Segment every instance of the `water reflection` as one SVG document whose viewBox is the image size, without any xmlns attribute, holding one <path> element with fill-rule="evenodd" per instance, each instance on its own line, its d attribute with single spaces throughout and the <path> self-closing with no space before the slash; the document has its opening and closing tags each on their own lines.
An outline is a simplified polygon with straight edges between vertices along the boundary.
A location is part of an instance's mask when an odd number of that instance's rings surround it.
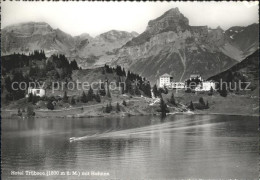
<svg viewBox="0 0 260 180">
<path fill-rule="evenodd" d="M 158 179 L 187 178 L 224 178 L 257 179 L 258 173 L 258 135 L 257 131 L 258 123 L 258 119 L 253 117 L 226 116 L 214 115 L 175 115 L 166 117 L 163 121 L 158 117 L 151 117 L 147 116 L 137 117 L 115 118 L 69 119 L 6 119 L 2 120 L 2 167 L 3 177 L 10 177 L 10 170 L 57 170 L 106 171 L 110 173 L 109 178 L 128 179 L 148 179 L 153 178 Z M 92 137 L 69 143 L 69 137 Z M 47 179 L 56 179 L 59 177 L 44 177 Z"/>
</svg>

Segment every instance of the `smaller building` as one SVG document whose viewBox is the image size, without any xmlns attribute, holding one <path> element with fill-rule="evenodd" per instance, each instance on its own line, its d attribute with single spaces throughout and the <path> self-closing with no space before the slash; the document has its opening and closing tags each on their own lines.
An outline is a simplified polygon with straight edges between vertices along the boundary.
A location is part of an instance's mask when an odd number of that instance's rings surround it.
<svg viewBox="0 0 260 180">
<path fill-rule="evenodd" d="M 216 83 L 212 81 L 204 81 L 198 85 L 197 86 L 195 89 L 195 91 L 210 91 L 211 88 L 211 86 L 214 91 L 216 88 Z"/>
<path fill-rule="evenodd" d="M 159 87 L 161 88 L 165 86 L 167 87 L 171 87 L 171 83 L 173 78 L 172 76 L 166 73 L 162 75 L 161 75 L 159 79 Z"/>
<path fill-rule="evenodd" d="M 190 76 L 190 80 L 194 79 L 198 79 L 197 78 L 201 81 L 203 81 L 203 80 L 200 74 L 191 74 Z"/>
<path fill-rule="evenodd" d="M 176 89 L 184 89 L 185 87 L 185 83 L 183 82 L 172 82 L 171 84 L 171 88 Z"/>
<path fill-rule="evenodd" d="M 28 95 L 31 93 L 34 95 L 38 96 L 43 97 L 46 93 L 45 89 L 39 88 L 33 88 L 29 87 L 28 90 Z"/>
<path fill-rule="evenodd" d="M 211 87 L 212 87 L 214 91 L 216 88 L 216 83 L 212 81 L 203 81 L 202 84 L 202 89 L 205 91 L 210 91 Z"/>
</svg>

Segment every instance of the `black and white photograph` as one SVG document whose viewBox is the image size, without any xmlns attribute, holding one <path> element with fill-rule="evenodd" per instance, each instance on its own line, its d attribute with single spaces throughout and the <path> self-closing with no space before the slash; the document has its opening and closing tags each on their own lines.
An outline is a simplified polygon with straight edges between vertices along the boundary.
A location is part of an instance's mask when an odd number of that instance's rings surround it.
<svg viewBox="0 0 260 180">
<path fill-rule="evenodd" d="M 7 1 L 1 1 L 1 180 L 76 180 L 80 179 L 89 180 L 256 180 L 260 179 L 259 102 L 259 1 L 169 1 L 130 2 L 126 1 Z"/>
</svg>

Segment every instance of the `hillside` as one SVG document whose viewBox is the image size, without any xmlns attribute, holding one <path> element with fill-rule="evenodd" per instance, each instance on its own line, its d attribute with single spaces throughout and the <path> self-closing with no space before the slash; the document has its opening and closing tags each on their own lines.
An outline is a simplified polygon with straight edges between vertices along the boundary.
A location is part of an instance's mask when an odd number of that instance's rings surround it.
<svg viewBox="0 0 260 180">
<path fill-rule="evenodd" d="M 252 93 L 258 96 L 259 86 L 259 50 L 258 50 L 243 60 L 239 63 L 233 66 L 227 70 L 223 72 L 213 76 L 208 79 L 209 80 L 213 80 L 218 82 L 221 80 L 224 82 L 230 82 L 232 83 L 241 81 L 242 82 L 250 82 L 250 86 L 248 87 L 252 90 L 248 92 L 251 93 Z"/>
</svg>

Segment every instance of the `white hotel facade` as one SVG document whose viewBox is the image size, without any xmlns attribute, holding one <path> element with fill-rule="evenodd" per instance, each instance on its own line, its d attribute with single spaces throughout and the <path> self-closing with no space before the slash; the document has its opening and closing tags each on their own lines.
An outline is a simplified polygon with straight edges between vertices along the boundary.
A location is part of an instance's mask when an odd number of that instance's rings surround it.
<svg viewBox="0 0 260 180">
<path fill-rule="evenodd" d="M 186 86 L 185 82 L 173 82 L 173 77 L 170 75 L 166 73 L 159 77 L 159 88 L 168 87 L 166 88 L 181 89 L 185 89 L 186 87 Z M 190 79 L 195 78 L 201 79 L 202 83 L 198 85 L 195 89 L 195 91 L 210 91 L 211 87 L 215 90 L 216 86 L 215 82 L 211 81 L 203 81 L 203 80 L 200 75 L 192 75 L 191 74 Z"/>
</svg>

